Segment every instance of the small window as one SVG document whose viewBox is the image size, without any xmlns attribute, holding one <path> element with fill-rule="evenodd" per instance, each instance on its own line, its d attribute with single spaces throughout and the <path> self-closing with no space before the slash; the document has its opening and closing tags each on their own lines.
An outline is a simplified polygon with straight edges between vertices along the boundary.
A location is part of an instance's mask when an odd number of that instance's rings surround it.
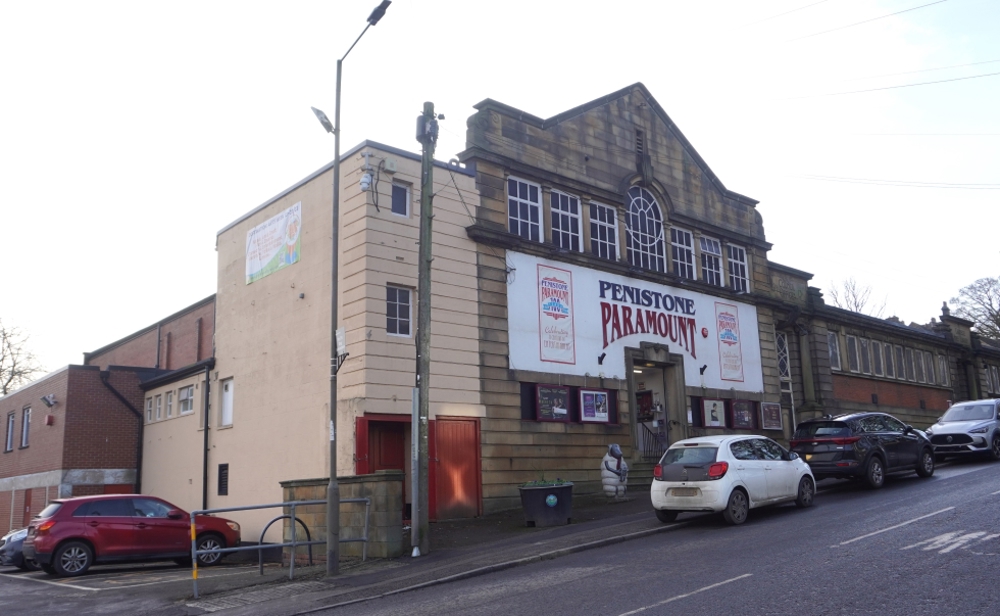
<svg viewBox="0 0 1000 616">
<path fill-rule="evenodd" d="M 779 378 L 783 380 L 789 380 L 791 376 L 787 333 L 783 332 L 776 332 L 776 342 Z"/>
<path fill-rule="evenodd" d="M 919 350 L 915 351 L 914 359 L 916 378 L 917 382 L 922 383 L 926 382 L 924 366 L 924 354 Z"/>
<path fill-rule="evenodd" d="M 508 211 L 509 231 L 513 234 L 532 241 L 541 242 L 543 236 L 541 226 L 541 190 L 538 185 L 513 178 L 509 178 L 507 183 L 508 191 Z"/>
<path fill-rule="evenodd" d="M 194 389 L 193 385 L 180 388 L 178 399 L 179 413 L 183 415 L 193 412 Z"/>
<path fill-rule="evenodd" d="M 614 261 L 618 259 L 617 246 L 618 230 L 616 208 L 591 202 L 590 207 L 590 220 L 591 252 L 598 257 Z"/>
<path fill-rule="evenodd" d="M 157 421 L 162 419 L 162 395 L 155 395 L 155 417 Z"/>
<path fill-rule="evenodd" d="M 233 378 L 229 378 L 220 382 L 221 388 L 221 403 L 220 426 L 226 427 L 233 425 L 233 414 L 234 392 Z"/>
<path fill-rule="evenodd" d="M 581 232 L 579 198 L 562 193 L 554 191 L 550 193 L 550 203 L 552 242 L 558 247 L 576 252 L 580 252 L 582 243 Z"/>
<path fill-rule="evenodd" d="M 838 336 L 837 332 L 828 332 L 828 347 L 831 369 L 838 370 L 838 371 L 842 369 L 840 356 Z"/>
<path fill-rule="evenodd" d="M 29 440 L 31 416 L 31 407 L 26 407 L 22 409 L 22 413 L 21 448 L 25 448 L 29 446 Z"/>
<path fill-rule="evenodd" d="M 674 272 L 680 278 L 695 279 L 694 264 L 693 237 L 691 233 L 685 230 L 674 227 L 670 229 L 671 243 L 671 255 L 673 260 Z"/>
<path fill-rule="evenodd" d="M 867 338 L 860 338 L 860 350 L 861 372 L 866 375 L 871 374 L 871 365 L 870 342 Z"/>
<path fill-rule="evenodd" d="M 894 364 L 893 349 L 891 344 L 885 342 L 884 347 L 885 371 L 885 376 L 889 378 L 895 378 Z"/>
<path fill-rule="evenodd" d="M 993 391 L 996 393 L 1000 393 L 1000 369 L 996 366 L 992 366 L 991 369 L 993 380 L 994 387 Z"/>
<path fill-rule="evenodd" d="M 911 381 L 916 381 L 913 349 L 909 348 L 905 348 L 905 358 L 906 380 Z"/>
<path fill-rule="evenodd" d="M 720 241 L 705 237 L 699 237 L 701 253 L 701 272 L 703 281 L 712 285 L 719 286 L 723 286 L 722 269 L 722 251 Z"/>
<path fill-rule="evenodd" d="M 727 245 L 729 273 L 729 285 L 732 290 L 739 292 L 744 292 L 748 291 L 749 283 L 746 251 L 742 247 L 731 245 Z"/>
<path fill-rule="evenodd" d="M 173 416 L 173 397 L 174 395 L 172 391 L 166 393 L 166 415 L 168 418 Z"/>
<path fill-rule="evenodd" d="M 154 398 L 150 397 L 146 399 L 146 419 L 147 423 L 152 423 L 153 419 L 153 399 Z"/>
<path fill-rule="evenodd" d="M 14 446 L 15 424 L 16 420 L 14 412 L 10 412 L 7 416 L 5 445 L 4 450 L 6 452 L 12 451 Z"/>
<path fill-rule="evenodd" d="M 926 381 L 929 384 L 936 384 L 936 381 L 934 373 L 934 362 L 933 355 L 929 352 L 924 352 L 924 361 Z"/>
<path fill-rule="evenodd" d="M 884 374 L 882 350 L 883 348 L 882 343 L 878 341 L 872 341 L 871 346 L 873 366 L 873 371 L 876 376 L 883 376 Z"/>
<path fill-rule="evenodd" d="M 903 347 L 896 345 L 894 347 L 895 351 L 896 367 L 896 378 L 902 380 L 906 380 L 906 365 Z"/>
<path fill-rule="evenodd" d="M 218 464 L 218 495 L 228 495 L 229 467 L 228 463 Z"/>
<path fill-rule="evenodd" d="M 411 333 L 411 290 L 387 284 L 386 291 L 386 330 L 388 334 L 409 337 Z"/>
<path fill-rule="evenodd" d="M 856 373 L 860 372 L 860 366 L 858 350 L 857 336 L 847 335 L 847 342 L 848 364 L 850 371 Z"/>
<path fill-rule="evenodd" d="M 949 385 L 947 356 L 942 355 L 938 355 L 938 373 L 939 383 L 945 386 Z"/>
<path fill-rule="evenodd" d="M 395 214 L 406 217 L 410 216 L 410 191 L 408 186 L 399 184 L 393 183 L 392 188 L 391 211 Z"/>
</svg>

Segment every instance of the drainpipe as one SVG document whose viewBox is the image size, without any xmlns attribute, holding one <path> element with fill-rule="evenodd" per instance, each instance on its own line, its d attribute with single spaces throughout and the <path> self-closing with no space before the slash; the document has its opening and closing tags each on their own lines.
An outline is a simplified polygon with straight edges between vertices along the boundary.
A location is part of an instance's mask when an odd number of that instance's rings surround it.
<svg viewBox="0 0 1000 616">
<path fill-rule="evenodd" d="M 205 378 L 203 408 L 204 421 L 203 432 L 203 470 L 202 493 L 202 509 L 208 509 L 208 490 L 209 468 L 208 462 L 209 440 L 209 428 L 210 376 L 210 366 L 206 366 L 205 371 Z"/>
<path fill-rule="evenodd" d="M 154 368 L 159 370 L 160 366 L 161 340 L 161 333 L 162 323 L 157 325 L 157 336 L 156 359 Z"/>
<path fill-rule="evenodd" d="M 128 399 L 124 396 L 109 383 L 108 379 L 111 372 L 106 370 L 99 373 L 102 384 L 138 418 L 138 440 L 136 450 L 136 469 L 135 492 L 141 494 L 141 483 L 142 461 L 144 430 L 144 422 L 142 413 L 135 408 Z"/>
</svg>

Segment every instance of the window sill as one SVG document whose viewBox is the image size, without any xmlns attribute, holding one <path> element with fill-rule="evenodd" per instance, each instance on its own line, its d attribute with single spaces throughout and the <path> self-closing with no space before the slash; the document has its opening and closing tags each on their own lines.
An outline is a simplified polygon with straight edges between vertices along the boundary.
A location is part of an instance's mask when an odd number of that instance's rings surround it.
<svg viewBox="0 0 1000 616">
<path fill-rule="evenodd" d="M 233 424 L 229 424 L 229 425 L 218 426 L 217 425 L 216 430 L 224 430 L 231 429 L 233 428 Z"/>
</svg>

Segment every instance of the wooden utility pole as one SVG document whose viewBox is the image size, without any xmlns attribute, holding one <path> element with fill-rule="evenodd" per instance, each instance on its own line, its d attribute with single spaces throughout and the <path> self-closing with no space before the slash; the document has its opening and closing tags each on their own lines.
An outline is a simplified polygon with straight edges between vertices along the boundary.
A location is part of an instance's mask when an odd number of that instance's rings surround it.
<svg viewBox="0 0 1000 616">
<path fill-rule="evenodd" d="M 429 457 L 428 437 L 431 309 L 432 214 L 433 172 L 433 159 L 438 133 L 438 125 L 433 103 L 425 101 L 422 115 L 417 118 L 416 138 L 422 144 L 421 197 L 419 239 L 417 340 L 416 345 L 416 386 L 419 394 L 418 425 L 412 428 L 419 431 L 418 447 L 419 483 L 413 491 L 413 499 L 417 506 L 412 522 L 412 545 L 415 549 L 413 555 L 427 554 L 430 550 L 429 529 L 429 495 L 428 491 Z"/>
</svg>

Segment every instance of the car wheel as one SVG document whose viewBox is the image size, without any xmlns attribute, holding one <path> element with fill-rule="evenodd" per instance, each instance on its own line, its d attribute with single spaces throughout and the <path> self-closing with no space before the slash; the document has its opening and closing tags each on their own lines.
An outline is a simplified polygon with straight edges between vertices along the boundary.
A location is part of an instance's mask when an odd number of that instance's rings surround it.
<svg viewBox="0 0 1000 616">
<path fill-rule="evenodd" d="M 935 457 L 931 451 L 927 449 L 924 449 L 921 454 L 920 461 L 916 469 L 917 474 L 921 477 L 930 477 L 933 475 L 935 468 Z"/>
<path fill-rule="evenodd" d="M 797 497 L 794 503 L 801 508 L 810 507 L 813 503 L 815 492 L 815 486 L 811 478 L 807 476 L 803 476 L 800 480 L 798 488 Z"/>
<path fill-rule="evenodd" d="M 18 568 L 25 571 L 38 571 L 40 568 L 35 561 L 26 558 L 22 559 L 22 564 L 18 565 Z"/>
<path fill-rule="evenodd" d="M 84 574 L 93 563 L 93 553 L 90 547 L 81 542 L 71 541 L 60 546 L 53 555 L 52 565 L 57 575 L 67 577 L 72 577 Z"/>
<path fill-rule="evenodd" d="M 990 458 L 995 461 L 1000 460 L 1000 434 L 994 434 L 991 443 L 990 454 Z"/>
<path fill-rule="evenodd" d="M 730 496 L 726 507 L 723 511 L 723 517 L 729 524 L 736 525 L 741 524 L 745 522 L 748 514 L 749 506 L 747 495 L 740 489 L 734 489 Z"/>
<path fill-rule="evenodd" d="M 883 486 L 885 478 L 884 469 L 882 461 L 878 456 L 872 456 L 870 459 L 866 469 L 865 479 L 869 487 L 876 489 L 880 488 Z"/>
<path fill-rule="evenodd" d="M 217 535 L 211 534 L 207 534 L 198 537 L 196 547 L 197 551 L 217 549 L 222 549 L 226 547 L 223 539 Z M 223 555 L 220 553 L 212 554 L 199 554 L 197 557 L 199 566 L 211 566 L 217 564 L 221 561 Z"/>
<path fill-rule="evenodd" d="M 655 510 L 655 513 L 658 520 L 664 523 L 670 523 L 675 521 L 679 512 L 673 511 L 659 510 Z"/>
<path fill-rule="evenodd" d="M 44 573 L 55 576 L 58 574 L 55 568 L 51 565 L 44 565 L 38 565 Z"/>
</svg>

